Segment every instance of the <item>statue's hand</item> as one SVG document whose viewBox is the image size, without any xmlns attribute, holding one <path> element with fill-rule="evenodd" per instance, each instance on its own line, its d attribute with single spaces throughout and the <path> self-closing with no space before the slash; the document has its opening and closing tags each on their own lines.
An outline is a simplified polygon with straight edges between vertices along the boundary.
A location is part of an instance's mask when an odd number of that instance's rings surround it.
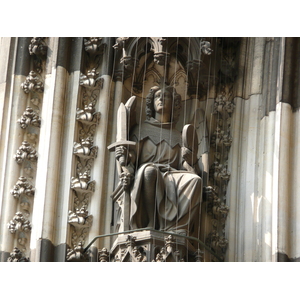
<svg viewBox="0 0 300 300">
<path fill-rule="evenodd" d="M 127 147 L 123 146 L 117 146 L 115 149 L 115 156 L 116 158 L 119 162 L 121 166 L 124 166 L 128 164 L 129 162 L 129 157 Z"/>
<path fill-rule="evenodd" d="M 197 159 L 198 158 L 194 156 L 196 155 L 189 149 L 185 147 L 182 147 L 181 152 L 182 150 L 182 158 L 191 166 L 192 166 L 196 163 Z"/>
<path fill-rule="evenodd" d="M 196 173 L 194 166 L 196 164 L 197 160 L 197 156 L 189 149 L 185 147 L 182 147 L 181 152 L 182 150 L 182 156 L 184 163 L 183 161 L 183 166 L 186 170 L 191 172 Z"/>
</svg>

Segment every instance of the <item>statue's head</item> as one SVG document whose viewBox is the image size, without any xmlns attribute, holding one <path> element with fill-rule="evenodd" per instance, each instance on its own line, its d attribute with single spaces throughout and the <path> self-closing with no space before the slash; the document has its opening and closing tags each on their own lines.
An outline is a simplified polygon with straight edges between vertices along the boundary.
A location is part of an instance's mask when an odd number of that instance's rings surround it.
<svg viewBox="0 0 300 300">
<path fill-rule="evenodd" d="M 170 86 L 166 86 L 162 88 L 157 86 L 155 86 L 150 89 L 149 93 L 146 98 L 146 116 L 148 120 L 152 117 L 154 117 L 155 113 L 158 109 L 157 105 L 155 103 L 155 99 L 159 96 L 166 97 L 166 100 L 171 101 L 170 106 L 171 104 L 171 118 L 170 122 L 175 123 L 177 122 L 180 114 L 181 104 L 181 98 L 180 94 L 177 93 L 175 88 Z"/>
</svg>

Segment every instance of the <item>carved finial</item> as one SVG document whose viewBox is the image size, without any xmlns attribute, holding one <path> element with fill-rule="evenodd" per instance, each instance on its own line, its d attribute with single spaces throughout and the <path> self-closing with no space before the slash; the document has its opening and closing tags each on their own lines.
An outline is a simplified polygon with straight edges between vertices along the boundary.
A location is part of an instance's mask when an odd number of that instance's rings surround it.
<svg viewBox="0 0 300 300">
<path fill-rule="evenodd" d="M 102 248 L 104 249 L 99 250 L 98 254 L 99 258 L 99 262 L 108 262 L 109 260 L 109 253 L 107 249 L 106 248 Z"/>
<path fill-rule="evenodd" d="M 124 48 L 125 46 L 125 41 L 129 39 L 129 37 L 119 37 L 116 39 L 116 43 L 114 46 L 113 44 L 113 48 L 117 50 L 120 49 Z"/>
<path fill-rule="evenodd" d="M 195 261 L 198 262 L 202 262 L 202 259 L 204 252 L 199 249 L 198 248 L 194 254 L 195 256 Z"/>
<path fill-rule="evenodd" d="M 167 251 L 167 252 L 171 252 L 173 249 L 176 242 L 176 240 L 172 235 L 168 235 L 170 236 L 165 237 L 165 247 Z"/>
<path fill-rule="evenodd" d="M 133 235 L 128 235 L 126 241 L 126 246 L 128 247 L 132 247 L 132 249 L 135 245 L 135 243 L 136 237 L 132 236 Z"/>
</svg>

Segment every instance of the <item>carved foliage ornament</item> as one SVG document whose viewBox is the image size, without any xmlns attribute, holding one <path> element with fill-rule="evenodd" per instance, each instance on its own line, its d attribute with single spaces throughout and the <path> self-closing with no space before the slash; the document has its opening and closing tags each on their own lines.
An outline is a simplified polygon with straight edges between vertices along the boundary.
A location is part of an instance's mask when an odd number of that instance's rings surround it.
<svg viewBox="0 0 300 300">
<path fill-rule="evenodd" d="M 21 84 L 21 87 L 25 93 L 36 92 L 42 93 L 44 89 L 44 86 L 42 82 L 39 78 L 36 72 L 32 71 L 31 70 L 29 74 L 26 78 L 25 82 Z"/>
<path fill-rule="evenodd" d="M 87 71 L 87 75 L 86 75 L 82 73 L 80 75 L 80 85 L 85 87 L 88 88 L 92 88 L 98 86 L 102 87 L 103 83 L 103 78 L 98 78 L 99 72 L 97 72 L 95 68 L 92 69 Z"/>
<path fill-rule="evenodd" d="M 23 141 L 21 146 L 19 148 L 14 156 L 14 158 L 17 162 L 19 164 L 23 162 L 26 159 L 30 161 L 37 161 L 37 153 L 35 149 L 26 141 Z"/>
<path fill-rule="evenodd" d="M 48 47 L 46 45 L 43 37 L 33 37 L 29 46 L 29 51 L 30 55 L 44 56 L 46 55 Z"/>
<path fill-rule="evenodd" d="M 41 120 L 37 113 L 30 107 L 27 107 L 20 119 L 17 121 L 22 129 L 25 129 L 30 125 L 37 127 L 40 127 L 41 123 Z"/>
<path fill-rule="evenodd" d="M 215 147 L 222 147 L 220 146 L 230 147 L 232 143 L 232 137 L 228 134 L 230 133 L 226 133 L 218 126 L 212 136 L 211 143 L 212 146 Z"/>
<path fill-rule="evenodd" d="M 22 252 L 16 247 L 15 246 L 12 252 L 11 251 L 9 258 L 8 256 L 7 262 L 29 262 L 29 258 L 24 257 Z"/>
<path fill-rule="evenodd" d="M 78 178 L 74 177 L 71 178 L 71 189 L 78 190 L 78 191 L 82 190 L 85 191 L 89 191 L 94 192 L 95 186 L 95 181 L 90 181 L 90 175 L 88 171 L 87 171 L 83 173 L 80 173 Z"/>
<path fill-rule="evenodd" d="M 66 258 L 68 262 L 87 262 L 89 258 L 89 254 L 86 252 L 84 253 L 83 243 L 81 242 L 80 242 L 73 248 L 75 249 L 70 249 L 70 247 L 67 251 Z"/>
<path fill-rule="evenodd" d="M 77 108 L 76 116 L 76 120 L 77 120 L 84 123 L 94 123 L 99 124 L 100 118 L 100 112 L 95 112 L 95 108 L 93 103 L 92 102 L 87 105 L 84 106 L 84 109 Z"/>
<path fill-rule="evenodd" d="M 227 167 L 227 163 L 223 164 L 225 165 L 219 163 L 218 161 L 215 161 L 211 168 L 212 173 L 215 180 L 227 180 L 227 182 L 230 178 L 230 172 L 229 172 Z"/>
<path fill-rule="evenodd" d="M 29 220 L 25 219 L 25 218 L 21 212 L 17 212 L 15 216 L 13 218 L 8 224 L 8 228 L 11 233 L 15 233 L 16 231 L 23 232 L 29 232 L 31 229 L 31 225 Z"/>
<path fill-rule="evenodd" d="M 89 38 L 84 38 L 84 45 L 85 51 L 89 53 L 90 55 L 94 55 L 100 52 L 101 48 L 101 46 L 102 38 L 98 37 L 87 37 Z"/>
<path fill-rule="evenodd" d="M 69 210 L 69 214 L 68 223 L 73 226 L 72 231 L 72 236 L 71 241 L 72 239 L 72 245 L 74 246 L 80 242 L 83 244 L 85 240 L 88 230 L 91 226 L 92 225 L 93 217 L 92 215 L 88 215 L 88 210 L 87 212 L 86 206 L 82 206 L 79 210 L 78 207 L 75 212 Z"/>
<path fill-rule="evenodd" d="M 225 217 L 227 216 L 229 211 L 229 207 L 225 205 L 223 201 L 222 202 L 218 195 L 217 191 L 218 190 L 214 187 L 209 186 L 204 188 L 205 197 L 208 204 L 207 207 L 207 213 L 213 215 L 225 215 Z"/>
<path fill-rule="evenodd" d="M 200 44 L 201 49 L 202 53 L 206 55 L 210 55 L 213 50 L 209 47 L 211 46 L 210 42 L 206 41 L 201 41 Z"/>
<path fill-rule="evenodd" d="M 232 114 L 235 108 L 235 105 L 231 99 L 230 95 L 226 95 L 225 91 L 216 97 L 214 105 L 214 109 L 213 113 L 215 114 L 219 113 L 223 113 L 225 112 L 229 114 L 229 115 Z"/>
<path fill-rule="evenodd" d="M 229 79 L 229 83 L 225 84 L 221 87 L 221 91 L 216 98 L 214 103 L 213 114 L 217 115 L 217 119 L 216 122 L 217 126 L 213 135 L 212 136 L 211 144 L 214 155 L 216 159 L 210 169 L 210 179 L 214 182 L 216 181 L 220 187 L 220 189 L 211 188 L 210 190 L 206 189 L 207 199 L 208 199 L 207 206 L 207 213 L 212 216 L 211 222 L 212 228 L 212 232 L 207 236 L 206 243 L 216 251 L 222 257 L 226 250 L 228 243 L 227 239 L 225 237 L 225 229 L 226 219 L 229 212 L 229 208 L 226 204 L 226 193 L 228 182 L 230 179 L 230 173 L 228 169 L 228 156 L 232 142 L 232 138 L 230 133 L 231 125 L 231 116 L 235 108 L 235 105 L 233 101 L 233 84 Z"/>
<path fill-rule="evenodd" d="M 20 176 L 14 187 L 11 191 L 11 193 L 15 198 L 19 198 L 22 194 L 26 194 L 28 196 L 33 196 L 35 191 L 34 187 L 28 182 L 26 177 Z"/>
<path fill-rule="evenodd" d="M 92 215 L 88 215 L 88 212 L 85 206 L 84 206 L 79 209 L 76 209 L 76 212 L 69 211 L 69 217 L 68 222 L 75 227 L 89 227 L 92 225 L 93 217 Z"/>
<path fill-rule="evenodd" d="M 93 139 L 90 137 L 85 138 L 87 139 L 82 139 L 80 143 L 75 142 L 74 145 L 73 149 L 73 153 L 78 156 L 90 158 L 95 158 L 97 155 L 98 148 L 97 146 L 93 146 Z"/>
<path fill-rule="evenodd" d="M 208 236 L 206 240 L 206 244 L 207 244 L 214 248 L 226 248 L 228 244 L 228 240 L 223 236 L 220 236 L 218 232 L 215 230 L 213 230 Z"/>
</svg>

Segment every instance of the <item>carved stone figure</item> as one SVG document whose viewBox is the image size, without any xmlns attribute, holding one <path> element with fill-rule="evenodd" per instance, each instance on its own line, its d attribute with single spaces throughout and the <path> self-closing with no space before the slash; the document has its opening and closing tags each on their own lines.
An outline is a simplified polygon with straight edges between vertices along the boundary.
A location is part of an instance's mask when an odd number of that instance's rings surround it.
<svg viewBox="0 0 300 300">
<path fill-rule="evenodd" d="M 130 141 L 126 141 L 126 133 L 121 131 L 126 129 L 126 124 L 135 124 L 132 120 L 134 113 L 134 101 L 133 96 L 125 106 L 128 114 L 118 116 L 117 142 L 109 146 L 109 150 L 114 149 L 121 168 L 120 178 L 125 173 L 130 173 L 135 176 L 130 189 L 131 206 L 130 211 L 130 224 L 132 229 L 150 227 L 155 229 L 172 231 L 187 235 L 191 234 L 194 222 L 198 217 L 202 191 L 202 179 L 198 176 L 197 161 L 198 140 L 193 125 L 185 125 L 182 134 L 174 127 L 179 116 L 181 107 L 181 98 L 174 88 L 169 86 L 161 88 L 156 86 L 151 88 L 146 100 L 146 112 L 147 118 L 144 123 L 134 127 L 130 133 Z"/>
</svg>

